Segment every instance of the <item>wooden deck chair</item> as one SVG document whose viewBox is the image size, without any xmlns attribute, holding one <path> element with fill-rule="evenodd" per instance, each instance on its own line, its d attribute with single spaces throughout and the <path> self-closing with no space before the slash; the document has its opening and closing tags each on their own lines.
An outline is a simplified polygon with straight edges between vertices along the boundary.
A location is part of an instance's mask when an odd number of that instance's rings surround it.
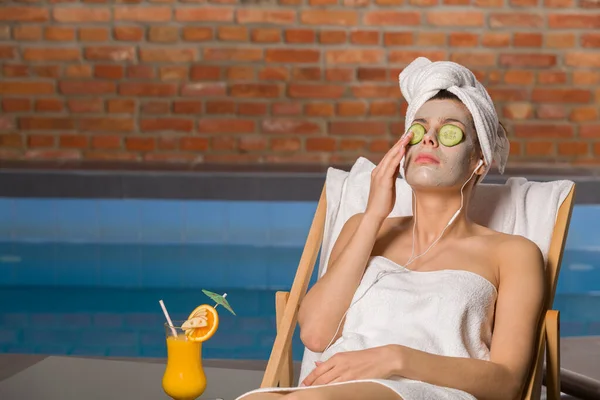
<svg viewBox="0 0 600 400">
<path fill-rule="evenodd" d="M 560 399 L 560 355 L 559 312 L 551 309 L 553 302 L 572 211 L 575 188 L 574 184 L 558 210 L 547 258 L 546 272 L 548 297 L 545 303 L 540 323 L 538 340 L 528 380 L 523 390 L 522 400 L 540 400 L 545 356 L 545 384 L 547 388 L 547 400 Z M 276 315 L 277 333 L 269 360 L 260 387 L 290 387 L 293 383 L 292 338 L 297 322 L 297 316 L 300 303 L 306 293 L 322 242 L 326 217 L 326 189 L 324 185 L 290 292 L 276 292 Z"/>
</svg>

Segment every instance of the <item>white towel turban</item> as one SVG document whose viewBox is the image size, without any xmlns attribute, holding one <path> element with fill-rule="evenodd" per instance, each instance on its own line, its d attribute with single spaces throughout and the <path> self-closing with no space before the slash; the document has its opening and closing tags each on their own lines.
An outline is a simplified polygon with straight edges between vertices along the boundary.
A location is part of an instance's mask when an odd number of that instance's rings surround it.
<svg viewBox="0 0 600 400">
<path fill-rule="evenodd" d="M 408 104 L 405 120 L 405 133 L 409 129 L 419 108 L 441 90 L 446 90 L 456 95 L 464 104 L 472 115 L 474 123 L 486 165 L 486 169 L 482 177 L 486 175 L 492 165 L 492 161 L 496 161 L 499 172 L 503 174 L 508 157 L 509 145 L 504 128 L 500 125 L 494 105 L 488 93 L 470 70 L 456 63 L 447 61 L 432 62 L 427 58 L 419 57 L 407 66 L 399 75 L 399 82 L 401 91 Z M 404 165 L 401 169 L 403 175 Z"/>
</svg>

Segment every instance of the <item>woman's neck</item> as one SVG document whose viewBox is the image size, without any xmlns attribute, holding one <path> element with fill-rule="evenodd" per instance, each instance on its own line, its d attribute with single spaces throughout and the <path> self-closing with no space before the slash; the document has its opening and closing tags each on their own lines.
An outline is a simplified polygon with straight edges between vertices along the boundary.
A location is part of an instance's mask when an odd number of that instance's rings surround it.
<svg viewBox="0 0 600 400">
<path fill-rule="evenodd" d="M 461 196 L 459 192 L 441 191 L 437 190 L 434 192 L 415 191 L 413 199 L 413 214 L 416 218 L 415 235 L 415 249 L 419 252 L 425 251 L 426 248 L 437 239 L 445 228 L 444 237 L 459 235 L 465 232 L 468 225 L 466 214 L 468 207 L 468 193 L 464 193 L 463 200 L 462 209 L 459 214 L 454 220 L 451 226 L 447 227 L 451 219 L 461 207 Z"/>
</svg>

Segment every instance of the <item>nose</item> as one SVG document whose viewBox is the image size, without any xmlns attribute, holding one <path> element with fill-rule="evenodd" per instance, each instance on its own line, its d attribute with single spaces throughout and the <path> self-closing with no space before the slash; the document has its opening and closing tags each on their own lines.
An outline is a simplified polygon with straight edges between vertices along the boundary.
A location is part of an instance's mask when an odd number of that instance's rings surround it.
<svg viewBox="0 0 600 400">
<path fill-rule="evenodd" d="M 430 128 L 430 130 L 424 135 L 423 140 L 423 145 L 429 145 L 433 147 L 437 147 L 438 143 L 435 129 L 434 128 Z"/>
</svg>

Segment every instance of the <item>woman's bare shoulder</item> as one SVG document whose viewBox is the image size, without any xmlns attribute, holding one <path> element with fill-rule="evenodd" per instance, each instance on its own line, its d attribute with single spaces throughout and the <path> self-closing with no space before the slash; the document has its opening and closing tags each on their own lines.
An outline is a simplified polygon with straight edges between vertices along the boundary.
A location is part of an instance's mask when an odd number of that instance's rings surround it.
<svg viewBox="0 0 600 400">
<path fill-rule="evenodd" d="M 519 261 L 527 260 L 526 264 L 531 265 L 532 268 L 543 268 L 543 256 L 541 251 L 537 244 L 528 238 L 521 235 L 504 233 L 485 228 L 489 231 L 487 238 L 494 255 L 498 261 L 498 265 L 507 269 L 512 269 L 511 266 L 516 265 L 523 265 L 522 262 L 515 263 L 516 258 L 521 260 Z"/>
<path fill-rule="evenodd" d="M 494 271 L 495 279 L 498 284 L 503 281 L 508 277 L 524 277 L 533 274 L 537 276 L 543 276 L 544 267 L 543 256 L 537 244 L 524 236 L 499 232 L 483 226 L 477 226 L 475 229 L 474 242 L 470 242 L 469 246 L 478 248 L 478 253 L 486 258 L 490 264 L 495 266 Z"/>
<path fill-rule="evenodd" d="M 479 225 L 481 231 L 495 246 L 499 246 L 503 251 L 516 248 L 529 248 L 529 250 L 539 250 L 539 247 L 531 240 L 521 235 L 505 233 L 493 230 L 489 228 Z"/>
</svg>

